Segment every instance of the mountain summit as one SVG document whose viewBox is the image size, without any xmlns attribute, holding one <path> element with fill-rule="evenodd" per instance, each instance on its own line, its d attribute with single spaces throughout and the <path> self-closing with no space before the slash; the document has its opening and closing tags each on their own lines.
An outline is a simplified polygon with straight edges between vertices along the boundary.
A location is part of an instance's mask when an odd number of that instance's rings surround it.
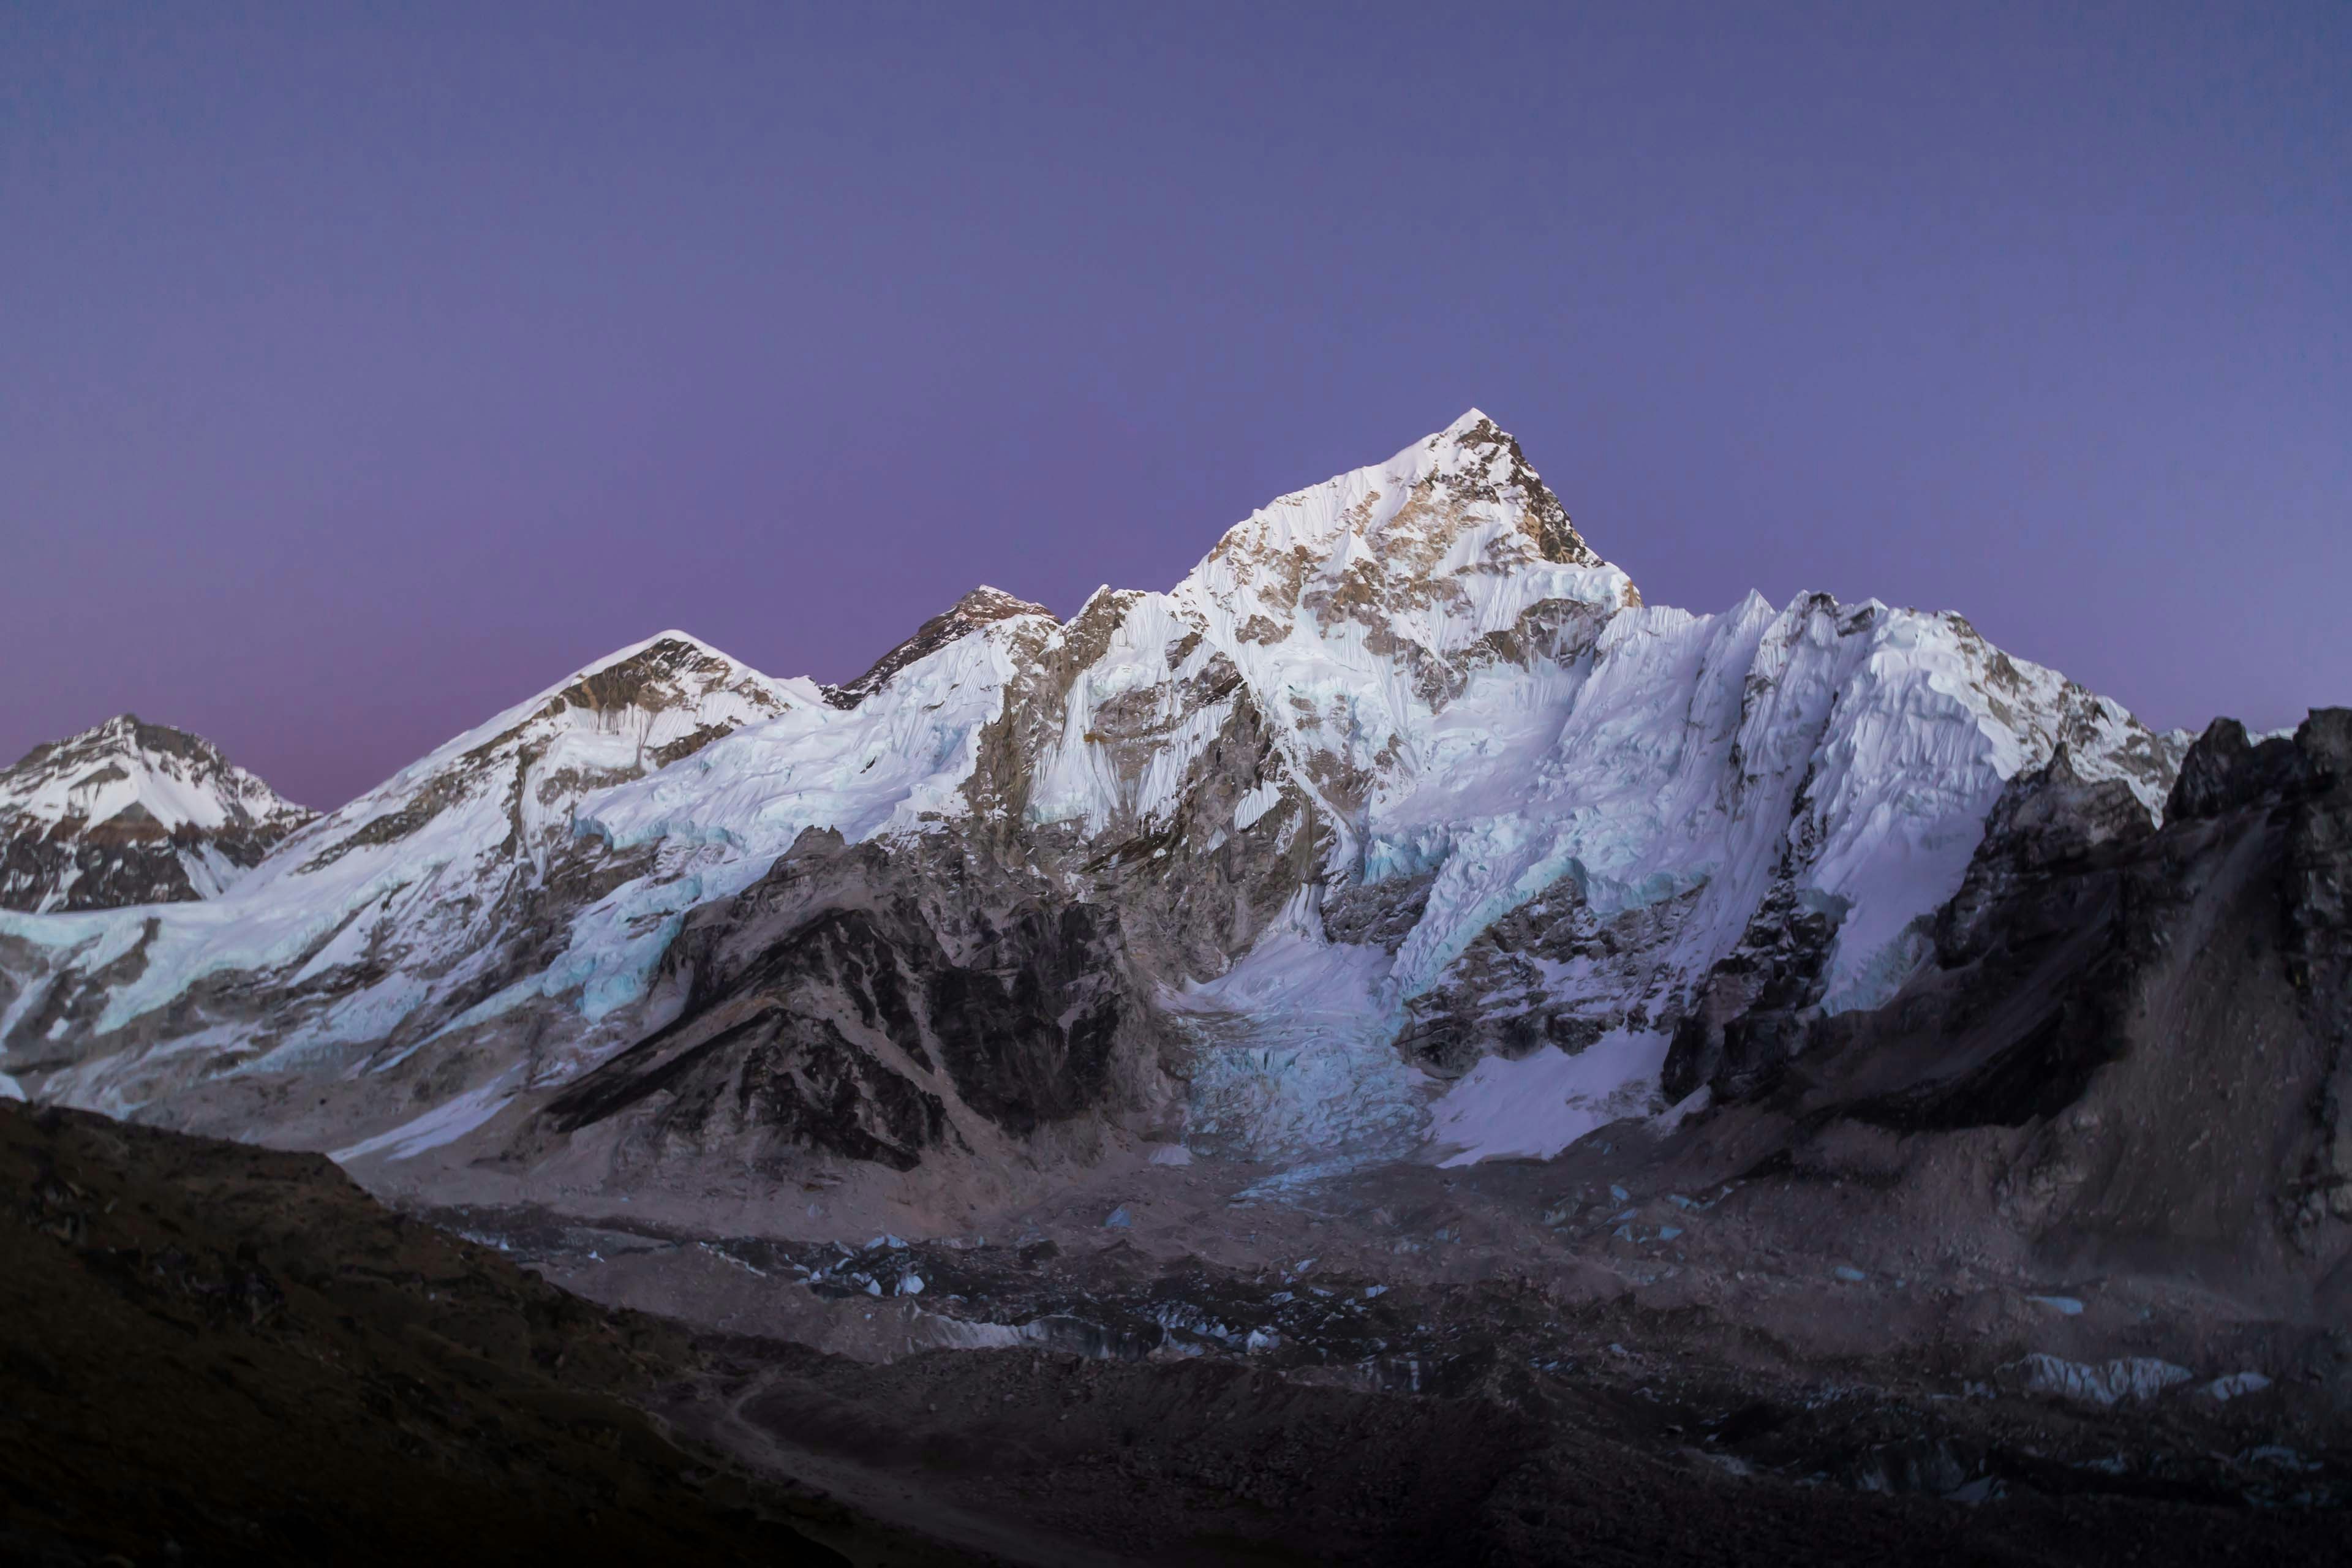
<svg viewBox="0 0 2352 1568">
<path fill-rule="evenodd" d="M 319 819 L 286 805 L 192 737 L 119 720 L 0 774 L 24 909 L 0 909 L 0 1164 L 21 1211 L 0 1275 L 21 1332 L 0 1361 L 0 1450 L 58 1529 L 119 1525 L 126 1451 L 159 1533 L 290 1557 L 379 1537 L 383 1467 L 362 1443 L 484 1474 L 485 1539 L 536 1498 L 581 1526 L 846 1563 L 786 1532 L 808 1523 L 861 1560 L 1139 1561 L 1138 1550 L 1305 1563 L 1715 1562 L 1733 1539 L 1768 1564 L 1947 1558 L 1960 1503 L 1982 1558 L 2335 1563 L 2352 1480 L 2352 710 L 2316 710 L 2292 734 L 2154 735 L 2117 704 L 1988 644 L 1965 619 L 1811 593 L 1699 615 L 1652 605 L 1584 539 L 1510 436 L 1476 410 L 1386 459 L 1279 497 L 1233 525 L 1166 591 L 1098 589 L 1067 619 L 995 587 L 972 589 L 841 687 L 772 679 L 677 630 L 579 668 Z M 359 1426 L 342 1493 L 300 1465 L 202 1467 L 226 1432 L 283 1436 L 287 1408 Z M 222 874 L 237 834 L 282 833 L 247 871 Z M 791 1488 L 759 1510 L 727 1455 Z M 673 1452 L 604 1389 L 697 1444 Z M 912 1533 L 851 1527 L 868 1500 Z"/>
<path fill-rule="evenodd" d="M 286 800 L 197 735 L 125 714 L 68 739 L 37 746 L 0 775 L 0 907 L 30 911 L 86 910 L 208 898 L 233 884 L 314 813 Z"/>
<path fill-rule="evenodd" d="M 1503 1147 L 1498 1110 L 1560 1080 L 1584 1086 L 1545 1125 L 1550 1148 L 1629 1110 L 1663 1107 L 1675 1041 L 1690 1062 L 1740 1055 L 1742 1017 L 1831 1016 L 1878 1007 L 1936 954 L 1935 931 L 2009 782 L 2055 757 L 2153 823 L 2161 816 L 2180 749 L 2079 686 L 1988 646 L 1963 619 L 1810 595 L 1702 616 L 1652 605 L 1584 540 L 1511 437 L 1476 410 L 1387 459 L 1279 498 L 1232 526 L 1168 592 L 1099 591 L 1067 622 L 999 589 L 975 589 L 844 687 L 773 679 L 675 632 L 623 649 L 497 716 L 291 837 L 221 895 L 158 913 L 0 918 L 0 1068 L 38 1097 L 314 1148 L 470 1194 L 483 1152 L 518 1172 L 560 1160 L 572 1191 L 759 1169 L 908 1195 L 1120 1136 L 1269 1162 L 1377 1159 L 1439 1142 L 1469 1152 Z"/>
</svg>

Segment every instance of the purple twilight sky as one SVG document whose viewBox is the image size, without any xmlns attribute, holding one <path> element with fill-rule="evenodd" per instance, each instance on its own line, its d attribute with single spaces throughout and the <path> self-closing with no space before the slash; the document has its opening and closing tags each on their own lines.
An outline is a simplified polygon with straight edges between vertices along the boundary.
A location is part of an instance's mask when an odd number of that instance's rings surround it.
<svg viewBox="0 0 2352 1568">
<path fill-rule="evenodd" d="M 297 799 L 329 806 L 584 660 L 676 624 L 773 673 L 845 679 L 967 587 L 985 580 L 1070 614 L 1097 584 L 1165 588 L 1257 503 L 1393 451 L 1476 404 L 1517 434 L 1592 543 L 1660 603 L 1715 611 L 1752 587 L 1959 609 L 2011 652 L 2056 666 L 2167 727 L 2229 711 L 2267 727 L 2352 694 L 2352 5 L 2259 5 L 1596 6 L 510 5 L 5 6 L 0 19 L 0 753 L 130 710 L 205 732 Z"/>
</svg>

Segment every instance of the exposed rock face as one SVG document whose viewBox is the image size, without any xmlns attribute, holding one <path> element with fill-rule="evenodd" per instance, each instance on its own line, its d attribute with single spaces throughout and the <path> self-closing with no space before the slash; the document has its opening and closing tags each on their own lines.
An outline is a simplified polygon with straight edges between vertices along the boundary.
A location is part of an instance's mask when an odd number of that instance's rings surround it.
<svg viewBox="0 0 2352 1568">
<path fill-rule="evenodd" d="M 0 908 L 33 911 L 96 910 L 210 898 L 234 883 L 315 813 L 285 800 L 200 737 L 125 714 L 67 740 L 38 746 L 0 775 Z"/>
<path fill-rule="evenodd" d="M 656 994 L 677 996 L 677 1016 L 565 1089 L 544 1114 L 558 1133 L 633 1114 L 635 1146 L 683 1143 L 768 1165 L 795 1148 L 909 1170 L 932 1149 L 990 1147 L 1100 1103 L 1110 1089 L 1118 1038 L 1141 1007 L 1128 977 L 1113 910 L 1053 898 L 1051 887 L 984 860 L 928 853 L 919 879 L 880 848 L 811 830 L 762 879 L 731 901 L 698 911 L 666 954 Z"/>
<path fill-rule="evenodd" d="M 2219 720 L 2190 750 L 2159 828 L 2117 783 L 2084 781 L 2063 755 L 2008 786 L 1959 892 L 1937 917 L 1935 959 L 1881 1008 L 1827 1017 L 1786 1005 L 1748 1016 L 1712 1051 L 1695 1030 L 1677 1039 L 1668 1089 L 1709 1087 L 1717 1105 L 1747 1102 L 1792 1128 L 1787 1159 L 1841 1146 L 1841 1127 L 1865 1126 L 1902 1137 L 1901 1168 L 1926 1170 L 1944 1138 L 2001 1131 L 2001 1171 L 1991 1198 L 2028 1232 L 2076 1249 L 2187 1242 L 2227 1256 L 2250 1279 L 2298 1252 L 2329 1265 L 2352 1252 L 2352 935 L 2344 894 L 2352 879 L 2352 709 L 2316 710 L 2294 735 L 2252 746 L 2235 721 Z"/>
<path fill-rule="evenodd" d="M 771 680 L 677 633 L 622 652 L 462 737 L 288 842 L 226 900 L 160 918 L 0 921 L 0 1068 L 39 1096 L 391 1161 L 462 1163 L 495 1149 L 508 1169 L 593 1147 L 620 1183 L 660 1163 L 836 1173 L 1088 1147 L 1110 1131 L 1280 1162 L 1400 1153 L 1497 1088 L 1496 1068 L 1611 1061 L 1607 1104 L 1637 1108 L 1701 1081 L 1759 1093 L 1814 1019 L 1875 1008 L 1937 952 L 1938 909 L 1958 894 L 2007 782 L 2065 753 L 2069 773 L 2153 821 L 2171 787 L 2178 752 L 2114 704 L 1990 647 L 1961 619 L 1810 595 L 1703 617 L 1653 606 L 1591 550 L 1511 438 L 1475 411 L 1390 459 L 1280 499 L 1235 525 L 1170 593 L 1100 591 L 1068 622 L 993 589 L 976 590 L 845 687 Z"/>
</svg>

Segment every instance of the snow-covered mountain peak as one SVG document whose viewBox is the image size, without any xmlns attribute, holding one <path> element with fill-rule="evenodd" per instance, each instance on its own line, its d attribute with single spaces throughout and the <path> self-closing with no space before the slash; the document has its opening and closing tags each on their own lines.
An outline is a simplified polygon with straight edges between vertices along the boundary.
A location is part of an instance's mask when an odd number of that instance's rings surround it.
<svg viewBox="0 0 2352 1568">
<path fill-rule="evenodd" d="M 1280 498 L 1232 527 L 1171 595 L 1181 614 L 1223 647 L 1319 646 L 1344 665 L 1361 668 L 1365 658 L 1403 658 L 1406 678 L 1435 698 L 1459 672 L 1435 668 L 1480 644 L 1512 658 L 1495 638 L 1524 642 L 1528 615 L 1555 623 L 1575 605 L 1600 617 L 1642 602 L 1629 578 L 1589 548 L 1512 437 L 1475 411 L 1388 459 Z"/>
<path fill-rule="evenodd" d="M 915 633 L 887 652 L 862 675 L 845 684 L 823 688 L 825 700 L 840 710 L 854 709 L 900 671 L 972 632 L 995 623 L 1024 616 L 1053 617 L 1049 609 L 984 584 L 966 593 L 948 609 L 924 621 Z"/>
<path fill-rule="evenodd" d="M 675 661 L 682 658 L 698 656 L 748 668 L 719 648 L 689 632 L 670 627 L 614 650 L 574 670 L 572 679 L 580 679 L 617 666 L 638 660 L 644 656 L 654 655 L 657 660 Z"/>
<path fill-rule="evenodd" d="M 0 906 L 28 910 L 97 908 L 135 902 L 183 900 L 212 896 L 241 875 L 267 847 L 312 817 L 311 811 L 286 800 L 201 737 L 126 713 L 68 739 L 37 746 L 0 775 Z"/>
<path fill-rule="evenodd" d="M 1526 458 L 1516 438 L 1475 407 L 1430 440 L 1437 471 L 1463 493 L 1516 497 L 1523 507 L 1541 556 L 1562 564 L 1598 565 L 1602 561 L 1573 528 L 1561 503 Z"/>
<path fill-rule="evenodd" d="M 541 875 L 571 837 L 572 809 L 583 794 L 665 768 L 740 728 L 818 701 L 811 683 L 775 680 L 688 634 L 670 631 L 634 643 L 592 663 L 445 744 L 299 834 L 256 879 L 255 889 L 289 878 L 308 879 L 338 867 L 333 880 L 357 896 L 372 884 L 380 860 L 464 865 L 495 886 L 515 874 Z"/>
<path fill-rule="evenodd" d="M 728 731 L 754 715 L 768 716 L 798 704 L 787 687 L 684 632 L 667 631 L 589 665 L 547 696 L 548 712 L 578 709 L 601 719 L 632 713 L 646 718 L 689 710 L 709 721 L 695 726 L 698 732 L 715 723 Z M 676 749 L 685 734 L 669 738 L 669 755 L 656 759 L 656 766 L 695 748 Z"/>
<path fill-rule="evenodd" d="M 625 734 L 648 750 L 629 767 L 659 766 L 697 748 L 678 743 L 699 732 L 698 745 L 745 722 L 778 713 L 811 700 L 812 692 L 767 676 L 689 634 L 668 630 L 625 647 L 577 668 L 567 677 L 445 743 L 370 795 L 446 770 L 453 761 L 484 753 L 487 749 L 546 742 L 554 731 L 583 730 Z"/>
<path fill-rule="evenodd" d="M 53 824 L 73 819 L 93 826 L 120 819 L 162 837 L 182 827 L 206 830 L 272 820 L 308 818 L 310 811 L 280 797 L 257 776 L 235 765 L 212 743 L 194 734 L 124 713 L 75 736 L 36 747 L 0 776 L 0 825 Z"/>
<path fill-rule="evenodd" d="M 1438 1088 L 1494 1056 L 1545 1072 L 1590 1051 L 1601 1109 L 1647 1104 L 1671 1041 L 1763 1004 L 1842 1012 L 1875 1006 L 1917 965 L 2007 781 L 2065 746 L 2082 778 L 2122 780 L 2153 815 L 2178 757 L 2119 708 L 1986 644 L 1963 620 L 1805 594 L 1779 610 L 1755 595 L 1719 616 L 1644 606 L 1625 574 L 1593 552 L 1509 434 L 1475 409 L 1386 459 L 1281 497 L 1244 518 L 1168 593 L 1103 589 L 1071 619 L 987 585 L 968 592 L 844 686 L 772 680 L 684 633 L 664 632 L 591 664 L 448 743 L 288 843 L 226 898 L 146 921 L 0 919 L 28 975 L 0 1021 L 12 1050 L 73 1037 L 80 1066 L 48 1073 L 42 1093 L 119 1108 L 228 1072 L 383 1072 L 495 1111 L 523 1080 L 550 1085 L 662 1036 L 676 1006 L 719 1006 L 704 965 L 730 930 L 764 954 L 827 900 L 915 920 L 824 984 L 940 983 L 944 1032 L 920 1050 L 877 1022 L 897 1004 L 827 991 L 823 1059 L 775 1043 L 760 1082 L 823 1081 L 824 1117 L 887 1121 L 938 1095 L 981 1148 L 1004 1082 L 1045 1083 L 1061 1067 L 1006 1065 L 1065 1028 L 1008 1025 L 1011 1056 L 962 1055 L 974 1001 L 1030 960 L 1132 988 L 1136 1040 L 1169 1035 L 1184 1088 L 1129 1060 L 1138 1095 L 1183 1098 L 1189 1137 L 1267 1159 L 1419 1137 Z M 232 1050 L 209 1056 L 176 1043 L 213 1028 Z"/>
</svg>

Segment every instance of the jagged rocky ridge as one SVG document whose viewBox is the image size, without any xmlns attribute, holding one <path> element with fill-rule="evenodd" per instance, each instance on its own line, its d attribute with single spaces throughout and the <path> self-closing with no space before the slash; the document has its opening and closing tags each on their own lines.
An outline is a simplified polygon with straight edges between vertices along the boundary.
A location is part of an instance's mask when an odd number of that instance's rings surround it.
<svg viewBox="0 0 2352 1568">
<path fill-rule="evenodd" d="M 223 896 L 185 906 L 0 919 L 0 1066 L 24 1093 L 419 1171 L 560 1172 L 575 1191 L 758 1171 L 743 1196 L 806 1180 L 920 1183 L 942 1163 L 1006 1167 L 1144 1138 L 1284 1163 L 1402 1152 L 1435 1136 L 1469 1152 L 1549 1152 L 1492 1137 L 1494 1103 L 1547 1097 L 1549 1146 L 1715 1077 L 1669 1058 L 1677 1032 L 1871 1011 L 1938 954 L 1938 924 L 2009 783 L 2056 756 L 2152 826 L 2171 787 L 2180 746 L 2053 673 L 2002 655 L 1958 618 L 1805 595 L 1777 610 L 1756 596 L 1716 616 L 1653 607 L 1584 542 L 1511 438 L 1476 412 L 1391 459 L 1279 500 L 1234 527 L 1171 593 L 1099 592 L 1070 620 L 981 589 L 845 687 L 770 679 L 677 633 L 623 651 L 468 733 L 288 839 Z"/>
<path fill-rule="evenodd" d="M 230 887 L 315 813 L 284 799 L 200 737 L 125 714 L 67 740 L 37 746 L 0 775 L 0 908 L 32 912 L 93 910 L 210 898 Z"/>
<path fill-rule="evenodd" d="M 1706 1090 L 1724 1110 L 1706 1133 L 1714 1166 L 1868 1182 L 1932 1230 L 1958 1205 L 2000 1215 L 2054 1265 L 2086 1273 L 2186 1251 L 2219 1280 L 2255 1281 L 2310 1271 L 2320 1321 L 2342 1321 L 2352 1189 L 2352 709 L 2316 711 L 2293 734 L 2252 743 L 2235 721 L 2217 721 L 2189 751 L 2159 828 L 2116 783 L 2087 781 L 2064 752 L 2006 788 L 1958 894 L 1938 912 L 1933 957 L 1881 1007 L 1831 1016 L 1789 1005 L 1761 1006 L 1717 1026 L 1695 1015 L 1681 1026 L 1665 1068 L 1667 1092 Z"/>
</svg>

